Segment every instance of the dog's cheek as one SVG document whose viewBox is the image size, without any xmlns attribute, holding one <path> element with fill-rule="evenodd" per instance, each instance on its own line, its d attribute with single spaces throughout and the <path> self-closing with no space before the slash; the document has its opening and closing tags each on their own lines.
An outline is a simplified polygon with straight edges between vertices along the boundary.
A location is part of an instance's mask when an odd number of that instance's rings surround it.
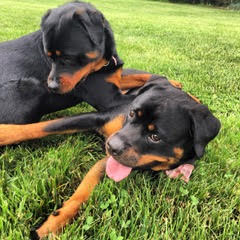
<svg viewBox="0 0 240 240">
<path fill-rule="evenodd" d="M 65 93 L 69 92 L 76 86 L 78 82 L 80 82 L 83 78 L 84 77 L 90 73 L 92 68 L 91 63 L 87 65 L 79 70 L 74 72 L 75 73 L 69 74 L 71 73 L 62 73 L 60 76 L 60 93 Z"/>
<path fill-rule="evenodd" d="M 170 168 L 170 166 L 176 164 L 179 160 L 178 158 L 174 157 L 170 157 L 160 156 L 149 154 L 145 154 L 140 157 L 137 164 L 137 167 L 145 166 L 157 165 L 151 168 L 156 171 L 161 170 L 165 170 Z"/>
<path fill-rule="evenodd" d="M 81 80 L 92 72 L 95 72 L 102 68 L 107 62 L 105 59 L 100 59 L 100 60 L 93 62 L 91 62 L 82 68 L 75 72 L 71 74 L 67 73 L 64 73 L 60 75 L 60 93 L 66 93 L 71 91 Z"/>
</svg>

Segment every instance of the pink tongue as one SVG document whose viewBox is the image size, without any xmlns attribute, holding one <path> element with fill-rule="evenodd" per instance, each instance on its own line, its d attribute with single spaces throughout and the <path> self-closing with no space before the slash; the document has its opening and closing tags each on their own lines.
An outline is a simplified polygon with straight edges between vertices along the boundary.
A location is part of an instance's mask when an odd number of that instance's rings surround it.
<svg viewBox="0 0 240 240">
<path fill-rule="evenodd" d="M 127 177 L 130 173 L 132 169 L 132 168 L 125 166 L 116 161 L 112 156 L 110 156 L 107 161 L 106 169 L 106 173 L 108 177 L 112 179 L 116 182 L 118 182 L 122 180 Z"/>
</svg>

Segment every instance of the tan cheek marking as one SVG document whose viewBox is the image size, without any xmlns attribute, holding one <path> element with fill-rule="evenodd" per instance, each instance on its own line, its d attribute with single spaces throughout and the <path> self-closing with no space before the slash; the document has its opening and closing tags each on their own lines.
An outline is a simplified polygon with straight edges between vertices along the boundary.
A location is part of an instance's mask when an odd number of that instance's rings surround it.
<svg viewBox="0 0 240 240">
<path fill-rule="evenodd" d="M 56 55 L 59 56 L 61 55 L 61 52 L 58 50 L 56 50 Z"/>
<path fill-rule="evenodd" d="M 122 70 L 122 68 L 119 68 L 117 71 L 108 77 L 107 77 L 106 81 L 114 84 L 120 89 L 120 85 Z"/>
<path fill-rule="evenodd" d="M 114 118 L 103 126 L 100 130 L 101 133 L 106 137 L 108 137 L 113 134 L 120 130 L 122 127 L 125 119 L 124 115 L 120 115 Z"/>
<path fill-rule="evenodd" d="M 163 164 L 162 164 L 158 166 L 156 166 L 152 168 L 150 168 L 154 171 L 168 170 L 170 166 L 169 164 L 165 163 Z"/>
<path fill-rule="evenodd" d="M 82 80 L 82 78 L 86 76 L 90 73 L 98 70 L 107 62 L 105 59 L 101 59 L 95 62 L 92 62 L 88 64 L 80 70 L 75 72 L 74 74 L 68 74 L 66 73 L 61 75 L 60 79 L 61 87 L 61 93 L 66 93 L 70 91 L 75 87 L 78 82 Z"/>
<path fill-rule="evenodd" d="M 80 70 L 71 75 L 72 74 L 62 74 L 60 78 L 61 89 L 61 93 L 65 93 L 71 91 L 75 86 L 86 74 L 90 72 L 91 66 L 91 64 L 88 64 Z"/>
<path fill-rule="evenodd" d="M 156 155 L 146 154 L 147 155 L 142 155 L 142 156 L 138 161 L 137 166 L 145 165 L 150 163 L 154 161 L 162 162 L 166 162 L 170 161 L 168 159 L 170 158 L 157 156 Z"/>
<path fill-rule="evenodd" d="M 47 52 L 47 56 L 49 57 L 52 56 L 52 52 L 48 51 L 50 52 Z"/>
<path fill-rule="evenodd" d="M 183 155 L 184 151 L 182 148 L 176 147 L 173 149 L 174 155 L 175 153 L 176 158 L 181 159 Z"/>
<path fill-rule="evenodd" d="M 149 131 L 153 131 L 155 128 L 156 127 L 152 124 L 150 124 L 149 123 L 148 128 Z"/>
<path fill-rule="evenodd" d="M 199 99 L 198 98 L 194 96 L 189 93 L 187 93 L 193 100 L 199 103 L 201 103 Z"/>
<path fill-rule="evenodd" d="M 157 161 L 157 162 L 161 163 L 161 165 L 153 167 L 152 170 L 156 171 L 161 170 L 169 169 L 169 166 L 178 162 L 179 160 L 179 159 L 172 157 L 162 157 L 154 155 L 148 154 L 144 155 L 138 160 L 138 162 L 136 166 L 143 166 Z"/>
<path fill-rule="evenodd" d="M 91 52 L 89 52 L 85 54 L 89 59 L 94 59 L 98 57 L 99 56 L 99 52 L 95 51 Z"/>
<path fill-rule="evenodd" d="M 168 162 L 166 163 L 164 163 L 158 166 L 153 167 L 152 170 L 157 171 L 163 170 L 167 170 L 169 169 L 171 165 L 176 164 L 179 160 L 175 158 L 171 157 L 169 159 L 168 157 Z"/>
</svg>

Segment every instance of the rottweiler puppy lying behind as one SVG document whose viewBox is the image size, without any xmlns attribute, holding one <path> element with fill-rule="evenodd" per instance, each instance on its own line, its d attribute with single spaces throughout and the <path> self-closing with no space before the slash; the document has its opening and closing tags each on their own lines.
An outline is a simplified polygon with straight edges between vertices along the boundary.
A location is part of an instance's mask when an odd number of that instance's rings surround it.
<svg viewBox="0 0 240 240">
<path fill-rule="evenodd" d="M 108 22 L 100 12 L 90 4 L 82 2 L 73 2 L 48 11 L 42 18 L 41 26 L 41 30 L 32 33 L 15 40 L 0 43 L 0 123 L 13 123 L 17 124 L 37 122 L 45 114 L 53 112 L 73 106 L 83 101 L 87 102 L 99 110 L 103 110 L 113 106 L 117 102 L 129 97 L 121 95 L 118 88 L 120 87 L 122 67 L 123 63 L 116 52 L 114 37 L 110 26 Z M 141 76 L 132 76 L 131 81 L 125 79 L 123 84 L 128 84 L 128 88 L 142 85 L 149 78 L 141 74 Z M 103 95 L 96 100 L 94 95 L 86 95 L 89 86 L 95 91 L 100 91 Z M 84 84 L 85 78 L 89 78 L 94 82 L 90 84 Z M 96 80 L 100 78 L 106 80 L 100 84 Z M 109 95 L 109 101 L 105 99 Z"/>
<path fill-rule="evenodd" d="M 203 156 L 206 145 L 218 134 L 220 127 L 220 123 L 218 119 L 214 117 L 207 107 L 201 104 L 194 98 L 180 89 L 175 87 L 164 77 L 152 74 L 149 80 L 143 87 L 127 92 L 128 101 L 105 111 L 100 112 L 84 113 L 76 116 L 42 122 L 33 124 L 21 125 L 0 125 L 0 144 L 3 145 L 36 138 L 40 138 L 48 135 L 57 134 L 71 133 L 89 129 L 95 129 L 106 137 L 106 157 L 95 164 L 87 174 L 73 195 L 62 205 L 64 206 L 51 214 L 47 220 L 31 237 L 42 238 L 50 233 L 56 234 L 76 215 L 82 203 L 88 199 L 90 194 L 103 176 L 106 170 L 107 175 L 116 181 L 119 181 L 127 177 L 133 169 L 151 169 L 155 171 L 174 169 L 185 167 L 188 171 L 188 165 L 195 159 Z M 124 70 L 122 75 L 141 74 L 141 72 L 134 70 Z"/>
</svg>

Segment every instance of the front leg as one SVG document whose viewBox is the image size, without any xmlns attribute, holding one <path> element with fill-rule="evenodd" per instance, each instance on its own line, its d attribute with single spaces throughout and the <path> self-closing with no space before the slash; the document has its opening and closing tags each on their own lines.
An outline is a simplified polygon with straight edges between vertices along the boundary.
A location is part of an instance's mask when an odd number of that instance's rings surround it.
<svg viewBox="0 0 240 240">
<path fill-rule="evenodd" d="M 139 87 L 142 87 L 146 82 L 150 81 L 153 74 L 148 73 L 139 71 L 137 70 L 127 71 L 129 70 L 124 70 L 122 75 L 120 76 L 120 74 L 116 72 L 117 73 L 107 80 L 108 82 L 112 82 L 117 86 L 123 91 Z M 170 84 L 177 88 L 181 89 L 182 88 L 182 84 L 180 82 L 173 80 L 169 80 Z M 119 77 L 116 77 L 116 75 L 119 76 Z M 118 80 L 118 81 L 116 80 L 117 78 Z"/>
<path fill-rule="evenodd" d="M 141 73 L 139 74 L 134 74 L 122 75 L 119 82 L 118 86 L 122 91 L 131 89 L 143 86 L 146 82 L 150 80 L 152 76 L 152 74 L 146 73 Z"/>
<path fill-rule="evenodd" d="M 63 227 L 71 221 L 76 215 L 80 207 L 83 202 L 87 201 L 91 193 L 94 189 L 97 184 L 99 183 L 105 172 L 106 164 L 107 157 L 106 157 L 95 164 L 86 175 L 81 183 L 70 199 L 63 204 L 63 207 L 52 213 L 39 229 L 37 229 L 33 236 L 37 235 L 40 239 L 46 236 L 51 233 L 55 235 L 61 231 Z"/>
<path fill-rule="evenodd" d="M 86 113 L 82 114 L 72 117 L 63 118 L 55 120 L 45 121 L 37 123 L 21 125 L 7 124 L 0 124 L 0 145 L 7 145 L 33 139 L 42 138 L 49 135 L 58 134 L 64 134 L 77 132 L 83 130 L 94 129 L 99 128 L 105 124 L 109 120 L 111 115 L 110 112 L 101 113 L 95 112 L 97 113 Z"/>
</svg>

